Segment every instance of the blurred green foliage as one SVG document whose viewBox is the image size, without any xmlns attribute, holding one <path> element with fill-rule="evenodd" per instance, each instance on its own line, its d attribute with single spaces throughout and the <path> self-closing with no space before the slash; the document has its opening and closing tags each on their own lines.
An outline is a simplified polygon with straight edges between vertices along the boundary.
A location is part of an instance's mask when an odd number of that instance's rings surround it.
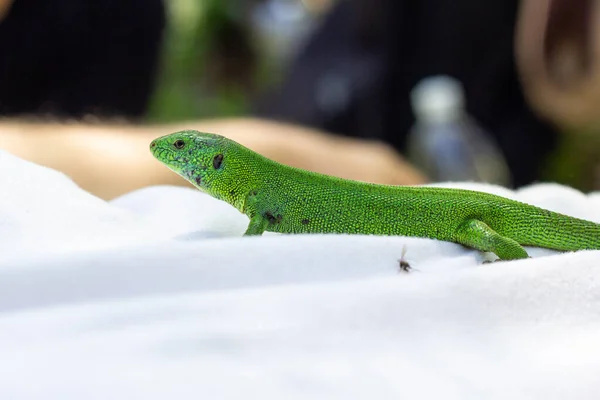
<svg viewBox="0 0 600 400">
<path fill-rule="evenodd" d="M 586 192 L 600 189 L 600 128 L 594 127 L 586 130 L 570 131 L 566 131 L 561 134 L 557 148 L 548 158 L 542 169 L 541 180 L 554 182 L 570 186 L 579 190 Z"/>
<path fill-rule="evenodd" d="M 230 9 L 235 2 L 216 0 L 170 0 L 165 2 L 167 9 L 167 25 L 164 39 L 162 58 L 155 91 L 147 118 L 151 122 L 163 122 L 208 117 L 220 117 L 243 114 L 247 109 L 248 97 L 247 90 L 235 84 L 228 85 L 226 81 L 214 88 L 210 83 L 210 77 L 206 75 L 210 69 L 211 57 L 215 44 L 223 31 L 237 22 L 232 20 Z M 239 59 L 240 63 L 246 62 Z"/>
<path fill-rule="evenodd" d="M 277 83 L 281 78 L 287 57 L 293 54 L 293 41 L 301 38 L 303 29 L 310 29 L 310 18 L 298 22 L 301 26 L 298 31 L 291 30 L 291 36 L 274 33 L 268 29 L 261 31 L 253 17 L 260 3 L 246 0 L 164 0 L 167 11 L 167 25 L 164 37 L 160 70 L 147 118 L 148 122 L 164 122 L 211 117 L 217 118 L 247 114 L 251 100 L 263 90 Z M 266 21 L 267 26 L 274 21 Z"/>
</svg>

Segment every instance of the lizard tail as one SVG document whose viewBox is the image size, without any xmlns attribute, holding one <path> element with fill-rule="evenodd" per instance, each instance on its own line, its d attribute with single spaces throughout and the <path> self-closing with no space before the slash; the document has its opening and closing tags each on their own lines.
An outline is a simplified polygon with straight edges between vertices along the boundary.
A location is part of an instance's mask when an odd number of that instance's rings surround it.
<svg viewBox="0 0 600 400">
<path fill-rule="evenodd" d="M 519 229 L 518 237 L 514 237 L 520 244 L 547 248 L 564 251 L 571 251 L 600 249 L 600 224 L 594 222 L 573 217 L 539 208 L 535 208 L 529 215 L 521 215 L 519 220 L 526 220 L 524 229 Z"/>
</svg>

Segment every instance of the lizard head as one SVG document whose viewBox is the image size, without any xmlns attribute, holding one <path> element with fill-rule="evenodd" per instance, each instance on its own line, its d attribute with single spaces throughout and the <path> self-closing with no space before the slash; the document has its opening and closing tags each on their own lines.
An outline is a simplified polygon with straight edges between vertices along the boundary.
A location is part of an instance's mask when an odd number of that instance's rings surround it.
<svg viewBox="0 0 600 400">
<path fill-rule="evenodd" d="M 150 145 L 150 150 L 155 157 L 173 171 L 187 180 L 199 189 L 217 198 L 221 198 L 218 183 L 227 163 L 226 156 L 231 141 L 218 135 L 191 130 L 184 130 L 160 137 L 152 141 Z"/>
</svg>

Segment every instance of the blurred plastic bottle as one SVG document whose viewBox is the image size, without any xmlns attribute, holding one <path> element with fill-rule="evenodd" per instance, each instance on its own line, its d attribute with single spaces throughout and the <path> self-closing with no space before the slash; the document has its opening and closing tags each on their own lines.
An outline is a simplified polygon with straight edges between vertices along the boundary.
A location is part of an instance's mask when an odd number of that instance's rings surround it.
<svg viewBox="0 0 600 400">
<path fill-rule="evenodd" d="M 463 88 L 457 80 L 447 76 L 433 76 L 420 81 L 411 92 L 411 101 L 416 120 L 407 139 L 408 159 L 430 177 L 433 181 L 469 181 L 484 182 L 507 186 L 511 185 L 510 173 L 504 158 L 490 134 L 479 126 L 465 111 Z"/>
</svg>

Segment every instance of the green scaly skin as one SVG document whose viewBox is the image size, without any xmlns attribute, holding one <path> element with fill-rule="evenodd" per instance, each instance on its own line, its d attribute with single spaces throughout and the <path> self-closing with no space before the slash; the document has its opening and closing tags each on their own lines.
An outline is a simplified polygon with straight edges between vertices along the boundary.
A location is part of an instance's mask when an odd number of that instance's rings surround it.
<svg viewBox="0 0 600 400">
<path fill-rule="evenodd" d="M 454 242 L 485 252 L 493 252 L 502 260 L 520 259 L 529 257 L 521 245 L 541 247 L 563 251 L 573 251 L 587 249 L 600 249 L 600 224 L 564 215 L 491 194 L 469 190 L 425 187 L 380 185 L 347 180 L 315 173 L 287 166 L 268 159 L 233 141 L 222 136 L 190 130 L 185 130 L 155 139 L 150 145 L 151 151 L 156 158 L 204 192 L 235 207 L 251 219 L 245 235 L 259 235 L 266 231 L 291 234 L 310 233 L 335 233 L 414 236 Z"/>
</svg>

